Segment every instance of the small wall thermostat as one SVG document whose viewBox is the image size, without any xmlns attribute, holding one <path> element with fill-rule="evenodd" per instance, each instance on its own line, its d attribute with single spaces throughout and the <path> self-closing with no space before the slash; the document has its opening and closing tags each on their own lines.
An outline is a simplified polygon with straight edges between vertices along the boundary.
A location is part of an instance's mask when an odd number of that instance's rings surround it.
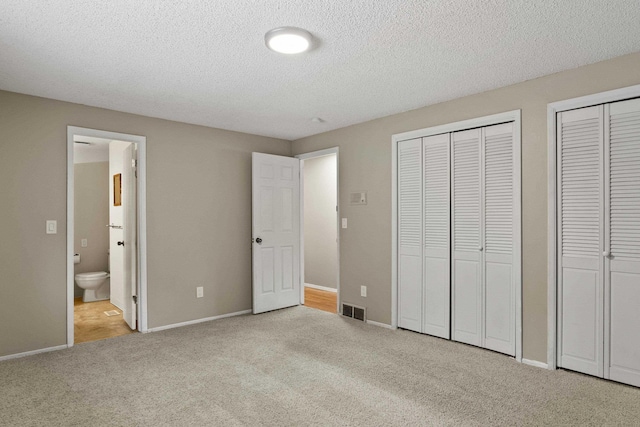
<svg viewBox="0 0 640 427">
<path fill-rule="evenodd" d="M 353 205 L 366 205 L 367 203 L 367 193 L 365 192 L 354 192 L 350 193 L 350 204 Z"/>
</svg>

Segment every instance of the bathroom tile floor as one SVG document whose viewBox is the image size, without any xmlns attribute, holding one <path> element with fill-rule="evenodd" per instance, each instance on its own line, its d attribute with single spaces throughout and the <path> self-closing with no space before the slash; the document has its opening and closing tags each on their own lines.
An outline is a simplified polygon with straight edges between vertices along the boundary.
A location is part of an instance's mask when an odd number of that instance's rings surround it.
<svg viewBox="0 0 640 427">
<path fill-rule="evenodd" d="M 80 297 L 74 299 L 74 341 L 76 344 L 100 340 L 128 334 L 136 332 L 130 329 L 124 320 L 122 315 L 122 311 L 108 301 L 110 300 L 84 303 Z M 106 316 L 105 311 L 117 310 L 120 314 L 112 316 Z"/>
</svg>

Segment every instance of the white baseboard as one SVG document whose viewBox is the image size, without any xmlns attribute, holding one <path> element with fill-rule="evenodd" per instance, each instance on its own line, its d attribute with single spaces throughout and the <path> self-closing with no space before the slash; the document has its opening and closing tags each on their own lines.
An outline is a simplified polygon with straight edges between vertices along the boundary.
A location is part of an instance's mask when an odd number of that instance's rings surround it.
<svg viewBox="0 0 640 427">
<path fill-rule="evenodd" d="M 305 283 L 304 286 L 307 287 L 320 290 L 336 293 L 337 293 L 337 289 L 323 286 L 307 283 Z"/>
<path fill-rule="evenodd" d="M 46 348 L 20 353 L 9 355 L 4 356 L 0 356 L 0 362 L 6 360 L 20 358 L 33 355 L 47 352 L 56 351 L 68 348 L 67 344 L 63 345 Z"/>
<path fill-rule="evenodd" d="M 179 323 L 162 326 L 154 328 L 149 328 L 146 332 L 155 332 L 186 326 L 206 322 L 231 317 L 247 314 L 253 311 L 250 309 L 237 312 L 220 315 L 211 317 L 193 320 Z"/>
<path fill-rule="evenodd" d="M 548 364 L 546 363 L 541 362 L 533 360 L 525 359 L 523 357 L 522 362 L 523 364 L 527 364 L 528 365 L 537 367 L 545 369 L 549 369 Z"/>
<path fill-rule="evenodd" d="M 370 320 L 366 320 L 366 323 L 371 325 L 380 327 L 393 330 L 398 329 L 388 324 L 383 323 Z"/>
</svg>

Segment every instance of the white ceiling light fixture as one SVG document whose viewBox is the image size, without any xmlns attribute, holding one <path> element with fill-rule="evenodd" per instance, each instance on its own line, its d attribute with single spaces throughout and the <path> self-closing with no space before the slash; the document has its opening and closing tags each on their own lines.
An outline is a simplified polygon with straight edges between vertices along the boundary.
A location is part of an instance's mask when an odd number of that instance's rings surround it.
<svg viewBox="0 0 640 427">
<path fill-rule="evenodd" d="M 268 31 L 265 35 L 265 43 L 268 48 L 276 52 L 286 54 L 296 54 L 304 52 L 310 49 L 312 37 L 310 33 L 303 29 L 295 27 L 280 27 Z"/>
</svg>

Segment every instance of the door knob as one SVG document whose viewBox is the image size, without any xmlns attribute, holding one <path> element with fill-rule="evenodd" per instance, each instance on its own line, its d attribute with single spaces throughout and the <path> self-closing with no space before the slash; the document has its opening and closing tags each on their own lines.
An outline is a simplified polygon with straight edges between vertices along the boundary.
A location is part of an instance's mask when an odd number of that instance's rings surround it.
<svg viewBox="0 0 640 427">
<path fill-rule="evenodd" d="M 479 251 L 481 252 L 485 249 L 483 247 L 479 247 Z"/>
<path fill-rule="evenodd" d="M 262 239 L 258 237 L 258 238 L 255 239 L 255 240 L 257 244 L 261 244 L 262 243 Z"/>
<path fill-rule="evenodd" d="M 611 256 L 610 251 L 604 251 L 603 254 L 603 256 L 609 258 Z"/>
<path fill-rule="evenodd" d="M 117 244 L 119 246 L 124 246 L 124 241 L 118 241 Z"/>
</svg>

